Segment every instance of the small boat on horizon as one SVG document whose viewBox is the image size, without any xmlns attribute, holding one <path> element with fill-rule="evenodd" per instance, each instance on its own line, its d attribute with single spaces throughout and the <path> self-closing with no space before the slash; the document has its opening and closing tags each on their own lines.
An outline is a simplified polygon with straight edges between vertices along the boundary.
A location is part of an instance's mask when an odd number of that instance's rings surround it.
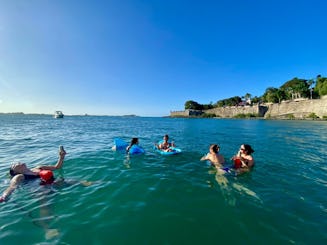
<svg viewBox="0 0 327 245">
<path fill-rule="evenodd" d="M 65 115 L 61 112 L 63 111 L 55 111 L 54 118 L 63 118 L 64 116 Z"/>
</svg>

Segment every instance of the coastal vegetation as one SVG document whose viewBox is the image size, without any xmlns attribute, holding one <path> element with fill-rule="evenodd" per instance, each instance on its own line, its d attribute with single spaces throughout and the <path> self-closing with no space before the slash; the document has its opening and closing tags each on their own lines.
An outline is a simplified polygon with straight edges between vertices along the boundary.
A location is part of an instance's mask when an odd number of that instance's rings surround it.
<svg viewBox="0 0 327 245">
<path fill-rule="evenodd" d="M 291 113 L 287 115 L 287 119 L 292 120 L 296 119 L 295 118 L 294 114 L 292 113 Z"/>
<path fill-rule="evenodd" d="M 234 106 L 238 106 L 251 105 L 261 103 L 280 103 L 283 101 L 301 99 L 309 98 L 310 99 L 318 99 L 322 96 L 327 95 L 327 77 L 323 77 L 319 75 L 314 79 L 306 79 L 294 78 L 286 82 L 278 88 L 273 87 L 269 87 L 265 90 L 264 94 L 260 96 L 254 96 L 253 98 L 251 94 L 247 93 L 243 96 L 235 96 L 217 101 L 216 103 L 202 104 L 192 100 L 185 101 L 185 110 L 189 109 L 194 110 L 206 110 L 215 108 L 219 107 Z M 241 117 L 245 115 L 240 115 Z"/>
<path fill-rule="evenodd" d="M 245 118 L 254 118 L 259 117 L 258 114 L 250 113 L 242 113 L 235 115 L 234 118 L 242 118 L 240 119 Z"/>
<path fill-rule="evenodd" d="M 313 113 L 310 113 L 307 117 L 307 118 L 312 119 L 314 120 L 319 118 L 316 114 L 312 112 Z"/>
<path fill-rule="evenodd" d="M 201 117 L 206 118 L 210 118 L 219 117 L 219 116 L 213 113 L 205 113 L 201 114 Z"/>
</svg>

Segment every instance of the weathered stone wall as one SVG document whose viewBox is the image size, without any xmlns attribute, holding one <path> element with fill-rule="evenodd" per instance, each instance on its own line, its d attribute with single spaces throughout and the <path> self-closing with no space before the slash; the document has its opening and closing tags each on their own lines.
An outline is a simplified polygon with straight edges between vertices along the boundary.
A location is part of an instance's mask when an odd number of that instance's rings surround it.
<svg viewBox="0 0 327 245">
<path fill-rule="evenodd" d="M 257 106 L 242 106 L 222 107 L 210 109 L 205 111 L 205 113 L 216 114 L 214 115 L 219 116 L 225 118 L 230 118 L 234 117 L 239 114 L 254 114 L 263 117 L 266 110 L 260 106 L 256 105 Z"/>
<path fill-rule="evenodd" d="M 171 117 L 188 117 L 189 115 L 190 114 L 186 111 L 171 111 L 170 114 Z"/>
<path fill-rule="evenodd" d="M 327 97 L 323 97 L 322 99 L 307 100 L 291 101 L 284 101 L 279 104 L 272 104 L 268 105 L 268 110 L 265 115 L 265 118 L 279 118 L 288 117 L 292 114 L 295 118 L 299 118 L 302 119 L 306 118 L 309 114 L 314 113 L 320 118 L 324 117 L 322 116 L 327 116 Z"/>
<path fill-rule="evenodd" d="M 196 110 L 186 109 L 188 110 L 180 111 L 171 111 L 170 114 L 171 117 L 186 117 L 195 116 L 199 116 L 204 113 L 200 110 Z"/>
<path fill-rule="evenodd" d="M 280 103 L 250 106 L 227 107 L 215 108 L 203 111 L 206 113 L 214 114 L 217 116 L 225 118 L 232 118 L 239 114 L 254 114 L 260 117 L 269 118 L 289 118 L 291 114 L 295 118 L 302 119 L 307 118 L 308 114 L 315 113 L 320 119 L 327 115 L 327 96 L 320 99 L 316 99 L 312 100 L 306 99 L 294 101 L 284 101 Z M 171 112 L 170 117 L 182 117 L 196 116 L 201 114 L 192 114 L 191 110 L 187 110 L 183 111 L 179 111 Z"/>
</svg>

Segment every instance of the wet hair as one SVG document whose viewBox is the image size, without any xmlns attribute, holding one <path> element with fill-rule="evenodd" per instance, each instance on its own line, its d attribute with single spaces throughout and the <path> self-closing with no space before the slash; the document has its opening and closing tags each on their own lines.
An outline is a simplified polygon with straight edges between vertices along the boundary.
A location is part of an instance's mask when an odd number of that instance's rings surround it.
<svg viewBox="0 0 327 245">
<path fill-rule="evenodd" d="M 254 151 L 251 146 L 247 144 L 243 144 L 244 146 L 244 148 L 247 153 L 247 154 L 251 155 Z"/>
<path fill-rule="evenodd" d="M 130 143 L 128 147 L 127 148 L 127 153 L 129 151 L 132 146 L 138 143 L 138 138 L 132 138 Z"/>
<path fill-rule="evenodd" d="M 17 175 L 16 171 L 14 170 L 17 165 L 17 163 L 12 163 L 12 164 L 9 169 L 9 173 L 12 177 L 16 175 Z"/>
<path fill-rule="evenodd" d="M 212 148 L 212 150 L 216 153 L 218 153 L 220 147 L 216 144 L 212 144 L 211 143 L 210 148 Z"/>
<path fill-rule="evenodd" d="M 138 140 L 138 138 L 132 138 L 131 143 L 130 141 L 130 146 L 135 145 L 133 144 L 137 144 Z"/>
<path fill-rule="evenodd" d="M 12 166 L 9 170 L 9 174 L 12 176 L 15 176 L 16 174 L 16 173 L 12 168 Z"/>
</svg>

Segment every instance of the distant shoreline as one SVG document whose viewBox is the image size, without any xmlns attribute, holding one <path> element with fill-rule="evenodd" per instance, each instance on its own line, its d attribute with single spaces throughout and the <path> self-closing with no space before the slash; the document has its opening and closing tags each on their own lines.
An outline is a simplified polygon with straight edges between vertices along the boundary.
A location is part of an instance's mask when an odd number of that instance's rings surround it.
<svg viewBox="0 0 327 245">
<path fill-rule="evenodd" d="M 0 115 L 9 115 L 18 116 L 23 115 L 40 116 L 48 116 L 52 117 L 53 115 L 54 114 L 38 113 L 32 113 L 14 112 L 7 112 L 9 113 L 0 112 Z M 95 116 L 99 117 L 103 116 L 114 117 L 140 117 L 140 116 L 132 114 L 130 115 L 93 115 L 87 114 L 81 115 L 83 114 L 79 114 L 73 115 L 75 114 L 69 115 L 64 114 L 66 115 L 64 116 L 78 116 L 82 117 Z"/>
</svg>

